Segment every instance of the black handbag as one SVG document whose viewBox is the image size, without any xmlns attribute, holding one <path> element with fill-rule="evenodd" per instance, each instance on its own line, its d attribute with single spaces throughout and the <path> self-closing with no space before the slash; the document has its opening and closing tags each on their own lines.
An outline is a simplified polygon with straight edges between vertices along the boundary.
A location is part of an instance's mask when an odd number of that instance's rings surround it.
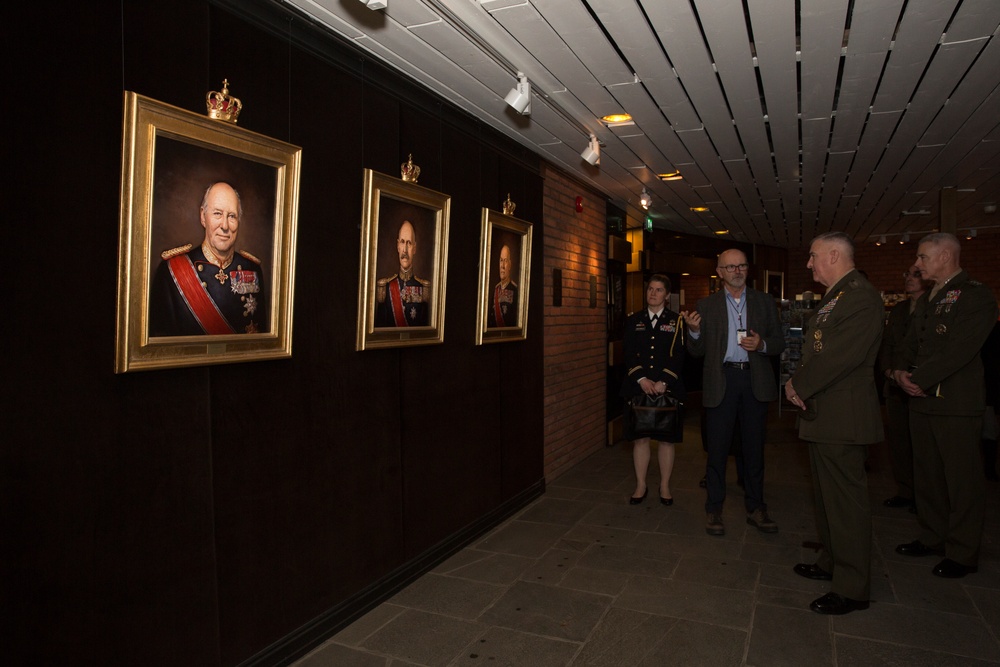
<svg viewBox="0 0 1000 667">
<path fill-rule="evenodd" d="M 683 430 L 683 404 L 680 400 L 668 393 L 652 396 L 643 393 L 627 399 L 625 415 L 626 423 L 625 434 L 628 439 L 650 438 L 673 443 L 681 441 Z"/>
</svg>

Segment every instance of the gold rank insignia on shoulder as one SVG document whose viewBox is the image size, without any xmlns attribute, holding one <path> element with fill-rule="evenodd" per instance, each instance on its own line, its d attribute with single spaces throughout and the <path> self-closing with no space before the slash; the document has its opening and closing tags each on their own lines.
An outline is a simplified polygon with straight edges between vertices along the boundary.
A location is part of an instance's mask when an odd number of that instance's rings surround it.
<svg viewBox="0 0 1000 667">
<path fill-rule="evenodd" d="M 161 258 L 164 260 L 168 260 L 172 258 L 186 253 L 192 249 L 193 245 L 189 243 L 179 247 L 164 251 L 161 254 Z"/>
<path fill-rule="evenodd" d="M 237 252 L 244 257 L 260 265 L 262 261 L 252 254 L 243 250 Z"/>
<path fill-rule="evenodd" d="M 821 340 L 816 340 L 815 342 L 814 340 L 813 348 L 815 352 L 821 352 L 823 347 L 823 344 Z"/>
<path fill-rule="evenodd" d="M 813 335 L 814 339 L 818 341 L 822 339 L 823 333 L 822 335 L 822 331 L 818 329 L 814 331 Z"/>
<path fill-rule="evenodd" d="M 943 334 L 947 332 L 947 326 L 942 323 L 938 323 L 935 328 L 935 332 L 940 335 L 941 334 Z"/>
</svg>

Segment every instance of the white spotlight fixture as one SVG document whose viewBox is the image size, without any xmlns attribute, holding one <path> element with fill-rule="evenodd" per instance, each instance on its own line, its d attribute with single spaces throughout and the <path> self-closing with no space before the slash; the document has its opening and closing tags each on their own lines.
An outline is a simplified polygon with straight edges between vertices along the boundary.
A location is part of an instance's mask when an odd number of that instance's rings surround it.
<svg viewBox="0 0 1000 667">
<path fill-rule="evenodd" d="M 899 242 L 901 245 L 909 242 L 910 238 L 909 232 L 905 232 Z"/>
<path fill-rule="evenodd" d="M 639 202 L 643 209 L 648 209 L 652 202 L 651 197 L 644 186 L 639 200 Z"/>
<path fill-rule="evenodd" d="M 878 246 L 884 245 L 886 242 L 886 237 L 884 234 L 879 237 L 879 239 L 876 244 Z"/>
<path fill-rule="evenodd" d="M 592 134 L 590 137 L 590 141 L 587 147 L 581 154 L 581 156 L 585 161 L 591 165 L 598 165 L 600 161 L 600 146 L 596 136 Z"/>
<path fill-rule="evenodd" d="M 522 72 L 517 72 L 518 82 L 515 87 L 511 89 L 504 99 L 507 104 L 519 114 L 524 115 L 530 115 L 530 95 L 531 93 L 530 84 L 526 76 Z"/>
<path fill-rule="evenodd" d="M 971 240 L 975 238 L 977 235 L 977 230 L 975 229 L 970 229 L 968 234 L 966 238 L 967 240 Z"/>
<path fill-rule="evenodd" d="M 362 0 L 368 9 L 375 10 L 386 9 L 388 0 Z"/>
</svg>

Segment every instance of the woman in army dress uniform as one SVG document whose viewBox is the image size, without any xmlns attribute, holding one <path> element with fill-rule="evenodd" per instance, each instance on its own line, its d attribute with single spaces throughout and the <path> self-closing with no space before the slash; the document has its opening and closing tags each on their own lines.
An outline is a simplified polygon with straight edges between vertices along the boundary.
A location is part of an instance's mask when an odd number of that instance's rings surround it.
<svg viewBox="0 0 1000 667">
<path fill-rule="evenodd" d="M 645 293 L 647 308 L 632 314 L 626 319 L 624 337 L 624 352 L 626 371 L 620 394 L 627 400 L 643 393 L 655 396 L 667 392 L 681 400 L 686 397 L 681 375 L 686 353 L 682 330 L 682 320 L 679 314 L 664 307 L 672 287 L 669 278 L 661 274 L 654 274 L 648 281 Z M 661 503 L 670 506 L 673 502 L 669 483 L 675 456 L 674 445 L 682 439 L 682 425 L 679 419 L 677 427 L 672 433 L 658 434 L 658 460 L 661 476 L 659 493 Z M 633 441 L 633 460 L 636 478 L 636 487 L 629 504 L 641 504 L 648 493 L 646 478 L 650 457 L 650 437 L 638 437 L 630 430 L 627 419 L 625 438 Z"/>
</svg>

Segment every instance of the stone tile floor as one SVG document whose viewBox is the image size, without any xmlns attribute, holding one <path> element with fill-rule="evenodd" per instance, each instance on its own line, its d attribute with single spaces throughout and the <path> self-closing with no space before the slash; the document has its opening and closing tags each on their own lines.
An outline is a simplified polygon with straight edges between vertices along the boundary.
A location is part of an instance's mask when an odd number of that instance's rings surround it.
<svg viewBox="0 0 1000 667">
<path fill-rule="evenodd" d="M 871 447 L 869 481 L 873 512 L 873 576 L 871 609 L 836 618 L 809 612 L 808 603 L 828 590 L 828 583 L 806 580 L 791 572 L 795 562 L 814 562 L 816 539 L 807 450 L 795 435 L 793 414 L 772 412 L 766 449 L 765 498 L 780 532 L 765 536 L 747 525 L 732 458 L 728 474 L 728 499 L 724 513 L 725 537 L 705 535 L 704 490 L 699 487 L 705 462 L 696 415 L 689 415 L 684 444 L 679 444 L 671 483 L 675 504 L 664 508 L 656 499 L 658 473 L 654 454 L 649 479 L 651 494 L 641 506 L 626 503 L 634 485 L 629 442 L 598 451 L 549 485 L 544 495 L 295 663 L 299 667 L 509 666 L 534 667 L 570 665 L 610 667 L 689 665 L 971 666 L 1000 664 L 1000 483 L 988 482 L 987 521 L 980 571 L 961 580 L 944 580 L 931 575 L 937 557 L 915 559 L 896 555 L 894 546 L 917 537 L 916 515 L 881 505 L 895 491 L 884 443 Z"/>
</svg>

